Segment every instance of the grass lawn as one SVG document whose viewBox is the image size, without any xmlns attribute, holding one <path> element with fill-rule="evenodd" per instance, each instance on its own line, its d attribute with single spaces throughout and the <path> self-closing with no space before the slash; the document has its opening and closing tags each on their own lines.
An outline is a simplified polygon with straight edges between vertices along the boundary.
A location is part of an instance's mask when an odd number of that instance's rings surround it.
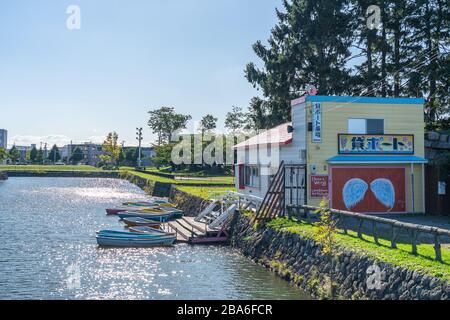
<svg viewBox="0 0 450 320">
<path fill-rule="evenodd" d="M 220 184 L 229 185 L 234 188 L 233 177 L 215 177 L 214 179 L 210 178 L 188 179 L 179 180 L 177 179 L 171 179 L 163 177 L 158 176 L 150 173 L 145 172 L 140 172 L 126 168 L 119 169 L 124 172 L 128 172 L 134 175 L 154 181 L 165 183 L 180 184 L 193 184 L 191 185 L 200 184 L 204 185 L 213 184 Z"/>
<path fill-rule="evenodd" d="M 196 196 L 206 199 L 211 199 L 223 195 L 229 191 L 236 191 L 234 187 L 207 187 L 185 186 L 177 186 L 177 189 L 193 195 Z"/>
<path fill-rule="evenodd" d="M 101 168 L 96 167 L 87 165 L 0 165 L 0 170 L 9 171 L 35 171 L 39 172 L 56 171 L 89 171 L 91 172 L 106 171 Z"/>
<path fill-rule="evenodd" d="M 442 247 L 442 263 L 434 260 L 434 249 L 432 244 L 424 244 L 418 245 L 418 256 L 411 254 L 411 245 L 406 243 L 398 243 L 398 249 L 394 249 L 390 248 L 390 241 L 380 239 L 381 246 L 374 242 L 373 237 L 366 236 L 363 240 L 359 239 L 356 232 L 349 231 L 348 235 L 343 234 L 341 230 L 336 235 L 336 244 L 340 247 L 363 253 L 368 256 L 391 264 L 397 266 L 419 271 L 423 273 L 450 281 L 450 249 Z M 282 230 L 294 233 L 300 234 L 305 237 L 312 238 L 317 228 L 314 226 L 305 222 L 288 220 L 287 218 L 278 218 L 267 223 L 267 226 L 276 230 Z"/>
</svg>

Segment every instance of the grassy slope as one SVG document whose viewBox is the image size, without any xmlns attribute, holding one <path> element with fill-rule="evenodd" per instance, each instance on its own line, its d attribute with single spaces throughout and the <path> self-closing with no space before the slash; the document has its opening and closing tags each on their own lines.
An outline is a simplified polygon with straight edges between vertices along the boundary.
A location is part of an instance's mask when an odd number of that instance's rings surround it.
<svg viewBox="0 0 450 320">
<path fill-rule="evenodd" d="M 137 176 L 155 181 L 166 183 L 179 184 L 193 184 L 191 185 L 200 184 L 205 184 L 203 185 L 212 184 L 221 184 L 233 186 L 233 181 L 229 179 L 231 177 L 218 177 L 213 179 L 211 178 L 200 179 L 186 180 L 176 180 L 158 176 L 150 173 L 136 172 L 138 171 L 127 169 L 121 169 L 122 171 L 126 171 Z"/>
<path fill-rule="evenodd" d="M 418 245 L 418 256 L 411 254 L 411 245 L 398 243 L 398 249 L 394 249 L 390 248 L 390 241 L 380 239 L 380 245 L 375 244 L 373 238 L 366 236 L 364 240 L 359 239 L 355 233 L 350 231 L 348 236 L 339 231 L 335 238 L 338 246 L 357 252 L 361 252 L 371 257 L 388 263 L 397 266 L 419 271 L 423 273 L 441 278 L 450 281 L 450 250 L 446 248 L 442 247 L 442 263 L 434 261 L 434 249 L 432 245 L 426 244 Z M 314 233 L 317 229 L 315 226 L 302 222 L 291 221 L 285 218 L 278 218 L 268 223 L 268 226 L 274 229 L 300 234 L 306 237 L 313 237 Z"/>
<path fill-rule="evenodd" d="M 235 191 L 234 185 L 226 186 L 222 187 L 212 186 L 207 186 L 209 184 L 227 184 L 227 182 L 219 182 L 216 180 L 174 180 L 154 175 L 148 173 L 144 173 L 131 170 L 125 168 L 121 168 L 121 171 L 130 173 L 137 176 L 156 182 L 171 183 L 176 185 L 181 183 L 184 184 L 192 184 L 192 186 L 177 186 L 177 190 L 178 189 L 185 192 L 205 199 L 209 199 L 219 194 L 223 194 L 229 191 Z M 194 186 L 197 184 L 204 184 L 205 186 Z"/>
</svg>

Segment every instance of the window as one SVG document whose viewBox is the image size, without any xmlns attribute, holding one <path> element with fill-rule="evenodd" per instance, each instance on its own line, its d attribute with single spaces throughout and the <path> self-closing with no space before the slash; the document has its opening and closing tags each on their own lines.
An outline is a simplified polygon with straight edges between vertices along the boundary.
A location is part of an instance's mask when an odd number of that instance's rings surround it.
<svg viewBox="0 0 450 320">
<path fill-rule="evenodd" d="M 353 134 L 372 134 L 376 135 L 380 134 L 384 134 L 384 119 L 348 119 L 348 133 Z"/>
<path fill-rule="evenodd" d="M 245 166 L 245 179 L 244 177 L 245 186 L 254 187 L 260 187 L 260 172 L 259 167 L 255 166 Z"/>
</svg>

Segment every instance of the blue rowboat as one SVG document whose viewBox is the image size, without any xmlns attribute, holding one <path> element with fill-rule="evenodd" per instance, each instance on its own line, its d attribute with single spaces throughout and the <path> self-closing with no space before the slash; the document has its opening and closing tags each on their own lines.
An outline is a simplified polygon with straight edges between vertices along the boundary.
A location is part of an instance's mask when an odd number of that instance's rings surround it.
<svg viewBox="0 0 450 320">
<path fill-rule="evenodd" d="M 131 227 L 136 226 L 147 226 L 155 228 L 159 228 L 161 224 L 161 223 L 156 221 L 143 218 L 139 217 L 131 217 L 127 218 L 123 218 L 123 221 L 126 225 Z"/>
<path fill-rule="evenodd" d="M 169 220 L 170 219 L 172 215 L 170 212 L 161 213 L 131 212 L 127 212 L 122 212 L 117 215 L 121 218 L 121 219 L 133 217 L 138 217 L 155 221 L 165 222 Z"/>
<path fill-rule="evenodd" d="M 146 247 L 165 246 L 169 246 L 173 244 L 176 239 L 176 236 L 152 237 L 117 237 L 109 236 L 97 235 L 97 242 L 99 246 L 120 247 Z"/>
<path fill-rule="evenodd" d="M 129 230 L 134 233 L 143 234 L 151 234 L 174 235 L 173 233 L 169 233 L 165 231 L 160 229 L 156 229 L 151 227 L 145 226 L 138 226 L 134 227 L 130 227 Z"/>
<path fill-rule="evenodd" d="M 128 231 L 108 230 L 102 230 L 97 232 L 97 235 L 108 237 L 158 237 L 170 235 L 173 235 L 163 231 L 159 232 L 157 231 L 159 230 L 153 229 L 156 231 L 152 232 L 149 231 L 145 233 L 130 232 Z"/>
</svg>

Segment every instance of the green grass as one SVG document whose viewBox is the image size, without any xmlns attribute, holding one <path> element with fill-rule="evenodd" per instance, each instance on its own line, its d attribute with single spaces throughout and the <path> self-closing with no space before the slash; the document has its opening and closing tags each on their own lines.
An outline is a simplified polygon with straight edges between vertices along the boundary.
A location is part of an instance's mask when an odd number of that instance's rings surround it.
<svg viewBox="0 0 450 320">
<path fill-rule="evenodd" d="M 101 168 L 98 168 L 93 166 L 85 165 L 0 165 L 0 170 L 9 171 L 32 171 L 37 172 L 60 171 L 85 171 L 94 172 L 105 171 Z"/>
<path fill-rule="evenodd" d="M 177 184 L 183 184 L 202 185 L 217 184 L 230 185 L 230 187 L 234 187 L 232 177 L 217 177 L 217 179 L 206 178 L 204 179 L 193 179 L 183 180 L 171 179 L 155 175 L 150 173 L 145 172 L 140 172 L 126 168 L 121 168 L 121 171 L 130 173 L 137 176 L 157 182 Z"/>
<path fill-rule="evenodd" d="M 434 260 L 434 250 L 433 245 L 427 244 L 418 245 L 418 255 L 411 254 L 411 244 L 403 243 L 398 243 L 398 249 L 391 249 L 389 240 L 379 239 L 380 245 L 378 245 L 374 242 L 373 237 L 365 236 L 363 240 L 358 238 L 356 233 L 351 231 L 346 235 L 340 230 L 336 235 L 336 243 L 338 247 L 347 249 L 364 254 L 372 258 L 397 266 L 419 271 L 423 273 L 449 281 L 450 279 L 450 249 L 442 247 L 442 258 L 443 262 L 438 262 Z M 310 224 L 300 221 L 292 221 L 285 218 L 278 218 L 267 223 L 267 226 L 276 230 L 281 230 L 298 234 L 308 238 L 312 238 L 317 228 Z"/>
<path fill-rule="evenodd" d="M 228 192 L 229 191 L 236 191 L 234 187 L 206 187 L 186 186 L 177 186 L 177 189 L 190 194 L 196 196 L 206 199 L 211 199 L 224 194 Z"/>
</svg>

